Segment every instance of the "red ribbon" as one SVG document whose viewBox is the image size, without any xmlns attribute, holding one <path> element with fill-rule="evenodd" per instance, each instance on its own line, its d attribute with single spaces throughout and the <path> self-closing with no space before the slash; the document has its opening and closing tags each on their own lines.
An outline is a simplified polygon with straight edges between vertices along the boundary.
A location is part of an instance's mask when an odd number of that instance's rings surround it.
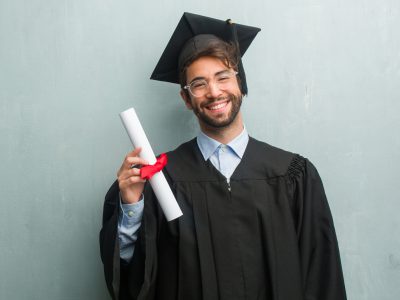
<svg viewBox="0 0 400 300">
<path fill-rule="evenodd" d="M 140 170 L 140 174 L 142 179 L 149 179 L 156 173 L 162 170 L 167 163 L 167 155 L 164 153 L 157 158 L 157 159 L 156 163 L 152 165 L 148 165 L 142 166 Z"/>
</svg>

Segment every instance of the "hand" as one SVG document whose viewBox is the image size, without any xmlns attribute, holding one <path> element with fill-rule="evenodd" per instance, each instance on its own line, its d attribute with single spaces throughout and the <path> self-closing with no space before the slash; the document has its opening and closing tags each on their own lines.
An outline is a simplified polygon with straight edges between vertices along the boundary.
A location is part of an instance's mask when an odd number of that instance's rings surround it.
<svg viewBox="0 0 400 300">
<path fill-rule="evenodd" d="M 117 174 L 118 179 L 119 187 L 121 194 L 122 202 L 125 203 L 130 204 L 138 202 L 143 191 L 144 187 L 145 180 L 140 177 L 140 168 L 132 168 L 132 165 L 148 165 L 147 161 L 139 157 L 138 155 L 141 151 L 140 147 L 127 154 Z"/>
</svg>

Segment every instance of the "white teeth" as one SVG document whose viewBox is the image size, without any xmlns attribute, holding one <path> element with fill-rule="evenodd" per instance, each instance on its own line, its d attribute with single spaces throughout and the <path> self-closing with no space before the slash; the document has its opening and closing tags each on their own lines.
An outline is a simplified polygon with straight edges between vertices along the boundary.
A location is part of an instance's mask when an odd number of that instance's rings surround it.
<svg viewBox="0 0 400 300">
<path fill-rule="evenodd" d="M 217 104 L 219 105 L 209 107 L 210 110 L 216 110 L 221 108 L 225 106 L 226 106 L 227 103 L 220 103 L 222 104 Z"/>
</svg>

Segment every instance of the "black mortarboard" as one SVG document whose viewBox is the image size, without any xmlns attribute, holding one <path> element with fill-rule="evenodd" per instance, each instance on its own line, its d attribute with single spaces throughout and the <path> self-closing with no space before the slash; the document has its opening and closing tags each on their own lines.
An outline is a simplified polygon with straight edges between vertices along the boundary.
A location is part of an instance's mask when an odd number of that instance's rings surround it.
<svg viewBox="0 0 400 300">
<path fill-rule="evenodd" d="M 232 42 L 236 44 L 240 52 L 239 58 L 243 56 L 246 51 L 257 34 L 261 29 L 258 28 L 234 23 L 229 20 L 225 21 L 189 13 L 185 12 L 179 22 L 173 34 L 153 72 L 150 79 L 175 83 L 179 83 L 179 74 L 180 62 L 192 53 L 197 51 L 200 52 L 202 48 L 206 47 L 210 40 L 215 39 L 215 36 L 227 42 Z M 247 94 L 247 88 L 244 70 L 240 58 L 239 63 L 239 75 L 242 85 L 241 90 L 243 94 Z"/>
</svg>

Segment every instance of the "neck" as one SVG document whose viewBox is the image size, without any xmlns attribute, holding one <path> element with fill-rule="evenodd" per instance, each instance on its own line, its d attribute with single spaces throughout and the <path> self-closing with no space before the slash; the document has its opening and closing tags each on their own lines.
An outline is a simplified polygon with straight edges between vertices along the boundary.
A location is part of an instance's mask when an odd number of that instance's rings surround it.
<svg viewBox="0 0 400 300">
<path fill-rule="evenodd" d="M 232 123 L 225 127 L 219 128 L 212 127 L 208 125 L 201 122 L 200 127 L 203 133 L 212 138 L 223 144 L 227 144 L 240 134 L 243 130 L 243 128 L 244 128 L 242 119 L 241 112 L 239 112 L 236 117 L 234 121 Z"/>
</svg>

